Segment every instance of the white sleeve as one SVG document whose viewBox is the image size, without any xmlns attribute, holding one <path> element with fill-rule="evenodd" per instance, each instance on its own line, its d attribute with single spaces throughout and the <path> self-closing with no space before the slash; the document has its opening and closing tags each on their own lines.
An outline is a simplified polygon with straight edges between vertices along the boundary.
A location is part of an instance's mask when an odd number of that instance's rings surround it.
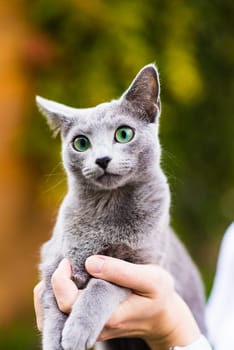
<svg viewBox="0 0 234 350">
<path fill-rule="evenodd" d="M 176 346 L 168 350 L 212 350 L 212 349 L 206 338 L 202 335 L 201 334 L 200 338 L 191 344 L 187 346 L 183 347 L 180 347 Z"/>
<path fill-rule="evenodd" d="M 220 251 L 215 278 L 211 294 L 207 305 L 206 316 L 207 320 L 208 336 L 215 349 L 215 350 L 234 349 L 234 334 L 233 330 L 234 320 L 234 268 L 234 222 L 226 232 L 223 238 Z"/>
</svg>

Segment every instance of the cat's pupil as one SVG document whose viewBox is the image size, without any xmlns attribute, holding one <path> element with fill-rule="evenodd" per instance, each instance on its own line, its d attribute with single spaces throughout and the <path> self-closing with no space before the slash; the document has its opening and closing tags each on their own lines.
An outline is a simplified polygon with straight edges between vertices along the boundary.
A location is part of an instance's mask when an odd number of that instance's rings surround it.
<svg viewBox="0 0 234 350">
<path fill-rule="evenodd" d="M 84 138 L 80 140 L 80 145 L 81 147 L 85 147 L 86 145 L 86 140 Z"/>
<path fill-rule="evenodd" d="M 127 132 L 124 130 L 122 130 L 121 133 L 122 138 L 125 139 L 127 136 Z"/>
</svg>

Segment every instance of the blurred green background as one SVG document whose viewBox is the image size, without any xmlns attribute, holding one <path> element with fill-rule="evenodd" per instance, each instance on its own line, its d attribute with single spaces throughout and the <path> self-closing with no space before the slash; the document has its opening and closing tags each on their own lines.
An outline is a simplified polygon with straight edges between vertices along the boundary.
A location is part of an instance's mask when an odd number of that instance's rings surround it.
<svg viewBox="0 0 234 350">
<path fill-rule="evenodd" d="M 0 114 L 0 153 L 1 161 L 0 184 L 0 220 L 1 224 L 0 243 L 0 348 L 7 350 L 33 350 L 41 348 L 35 324 L 32 301 L 32 289 L 38 279 L 37 266 L 40 246 L 50 235 L 57 209 L 66 189 L 66 183 L 59 155 L 60 141 L 52 139 L 44 120 L 35 109 L 34 96 L 38 94 L 77 107 L 87 107 L 120 96 L 143 65 L 155 62 L 159 69 L 162 91 L 161 141 L 163 149 L 162 165 L 169 179 L 172 193 L 172 224 L 185 243 L 201 271 L 208 293 L 212 283 L 220 241 L 226 228 L 234 218 L 234 75 L 234 2 L 230 0 L 163 1 L 155 0 L 111 0 L 13 0 L 9 1 L 1 0 L 0 5 Z"/>
</svg>

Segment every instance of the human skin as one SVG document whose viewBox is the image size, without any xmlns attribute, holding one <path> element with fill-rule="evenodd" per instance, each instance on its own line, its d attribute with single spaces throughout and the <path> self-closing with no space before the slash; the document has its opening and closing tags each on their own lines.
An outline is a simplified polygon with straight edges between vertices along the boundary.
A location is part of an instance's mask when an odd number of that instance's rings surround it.
<svg viewBox="0 0 234 350">
<path fill-rule="evenodd" d="M 125 261 L 105 256 L 91 256 L 86 261 L 86 269 L 94 278 L 100 278 L 127 288 L 131 289 L 132 292 L 126 300 L 119 305 L 106 324 L 99 337 L 98 341 L 121 337 L 139 337 L 145 340 L 152 350 L 167 350 L 173 346 L 185 346 L 191 344 L 200 337 L 200 331 L 188 307 L 175 291 L 173 279 L 169 273 L 159 266 L 155 265 L 142 265 L 132 264 Z M 52 277 L 52 284 L 55 296 L 60 310 L 69 314 L 74 303 L 79 296 L 82 290 L 78 290 L 71 278 L 72 274 L 71 265 L 67 259 L 63 259 L 54 273 Z M 38 329 L 42 330 L 43 316 L 41 302 L 41 294 L 43 290 L 43 283 L 41 282 L 34 288 L 34 300 Z"/>
</svg>

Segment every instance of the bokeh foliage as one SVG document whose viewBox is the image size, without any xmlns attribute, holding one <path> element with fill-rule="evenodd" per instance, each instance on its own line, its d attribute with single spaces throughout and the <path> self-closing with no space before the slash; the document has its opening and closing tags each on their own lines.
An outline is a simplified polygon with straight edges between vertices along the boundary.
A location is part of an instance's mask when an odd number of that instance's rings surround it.
<svg viewBox="0 0 234 350">
<path fill-rule="evenodd" d="M 22 2 L 28 23 L 38 35 L 24 68 L 34 81 L 33 93 L 77 107 L 87 107 L 120 96 L 141 67 L 151 62 L 155 62 L 159 69 L 161 81 L 162 110 L 160 134 L 163 151 L 162 163 L 170 183 L 172 194 L 172 224 L 187 246 L 200 268 L 208 291 L 213 277 L 219 244 L 224 230 L 234 217 L 234 118 L 233 120 L 234 72 L 234 2 L 230 0 L 163 1 L 155 0 L 109 0 L 26 0 Z M 52 172 L 59 162 L 59 140 L 52 140 L 44 121 L 37 113 L 32 101 L 19 148 L 24 158 L 24 162 L 34 178 L 39 192 L 44 186 L 52 187 L 49 194 L 52 199 L 52 205 L 57 206 L 57 198 L 65 192 L 64 181 L 57 186 L 64 178 L 62 170 L 56 171 L 45 186 L 44 175 Z M 23 337 L 25 341 L 16 336 L 11 339 L 15 339 L 21 349 L 34 349 L 30 336 Z M 6 347 L 7 341 L 0 341 Z"/>
</svg>

